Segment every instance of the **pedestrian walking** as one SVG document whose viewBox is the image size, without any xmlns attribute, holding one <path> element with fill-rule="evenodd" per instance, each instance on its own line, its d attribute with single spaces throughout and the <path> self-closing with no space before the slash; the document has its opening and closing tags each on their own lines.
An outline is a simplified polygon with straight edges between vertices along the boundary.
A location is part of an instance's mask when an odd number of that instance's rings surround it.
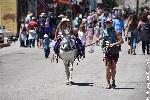
<svg viewBox="0 0 150 100">
<path fill-rule="evenodd" d="M 137 30 L 136 32 L 137 24 L 138 24 L 137 21 L 137 16 L 135 15 L 130 15 L 127 23 L 126 29 L 127 29 L 125 37 L 128 41 L 128 46 L 129 50 L 128 48 L 128 54 L 131 54 L 136 55 L 135 48 L 136 50 L 136 40 Z"/>
<path fill-rule="evenodd" d="M 122 19 L 122 14 L 121 13 L 117 13 L 116 17 L 113 21 L 113 27 L 114 27 L 116 32 L 120 33 L 122 37 L 122 33 L 124 32 L 124 21 Z M 121 45 L 119 47 L 121 52 Z"/>
<path fill-rule="evenodd" d="M 45 13 L 41 13 L 39 17 L 38 24 L 38 43 L 37 43 L 39 48 L 42 48 L 42 43 L 44 38 L 45 30 L 46 14 Z"/>
<path fill-rule="evenodd" d="M 49 56 L 50 52 L 50 46 L 49 46 L 51 41 L 50 40 L 47 34 L 44 35 L 43 45 L 45 56 L 46 60 Z"/>
<path fill-rule="evenodd" d="M 19 34 L 20 32 L 19 36 L 20 42 L 20 47 L 26 47 L 27 33 L 27 27 L 26 27 L 23 19 L 21 21 L 20 31 Z"/>
<path fill-rule="evenodd" d="M 86 35 L 84 31 L 84 27 L 80 26 L 79 29 L 78 33 L 78 37 L 81 41 L 82 43 L 82 47 L 83 55 L 82 53 L 84 59 L 85 57 L 85 52 L 86 40 Z"/>
<path fill-rule="evenodd" d="M 29 33 L 29 46 L 31 49 L 31 45 L 34 49 L 35 45 L 35 40 L 37 35 L 36 30 L 38 26 L 37 22 L 36 21 L 35 17 L 32 17 L 32 19 L 29 23 L 28 25 Z"/>
<path fill-rule="evenodd" d="M 138 25 L 137 29 L 141 32 L 141 36 L 142 46 L 142 51 L 145 56 L 145 51 L 146 49 L 148 56 L 150 53 L 149 49 L 150 39 L 150 23 L 149 22 L 146 14 L 143 14 L 141 18 L 141 20 Z"/>
<path fill-rule="evenodd" d="M 107 18 L 108 15 L 107 12 L 103 12 L 99 18 L 99 21 L 102 32 L 106 27 L 105 22 Z"/>
<path fill-rule="evenodd" d="M 31 21 L 32 19 L 33 13 L 32 12 L 28 12 L 27 17 L 26 15 L 25 21 L 26 23 Z"/>
<path fill-rule="evenodd" d="M 91 12 L 87 18 L 88 27 L 87 25 L 87 27 L 86 38 L 87 42 L 89 45 L 93 43 L 94 29 L 94 25 L 92 13 Z M 93 53 L 94 51 L 94 46 L 93 45 L 89 48 L 88 52 L 90 53 Z"/>
<path fill-rule="evenodd" d="M 104 56 L 103 59 L 106 69 L 106 76 L 107 82 L 107 86 L 106 88 L 108 89 L 117 87 L 116 86 L 115 80 L 116 72 L 116 66 L 119 56 L 119 47 L 117 47 L 123 43 L 123 40 L 121 34 L 115 31 L 115 28 L 111 25 L 113 24 L 112 19 L 108 19 L 104 22 L 106 23 L 106 28 L 103 32 L 98 41 L 101 40 L 102 40 L 102 48 Z M 109 82 L 112 80 L 112 83 Z"/>
</svg>

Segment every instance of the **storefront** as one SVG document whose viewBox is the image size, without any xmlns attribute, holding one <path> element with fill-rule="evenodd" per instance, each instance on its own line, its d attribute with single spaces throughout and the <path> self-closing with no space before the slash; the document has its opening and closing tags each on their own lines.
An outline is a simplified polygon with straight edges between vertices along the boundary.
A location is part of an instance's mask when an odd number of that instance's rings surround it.
<svg viewBox="0 0 150 100">
<path fill-rule="evenodd" d="M 12 34 L 16 34 L 17 30 L 17 0 L 0 0 L 0 26 L 3 26 L 5 30 L 4 33 L 5 35 Z"/>
</svg>

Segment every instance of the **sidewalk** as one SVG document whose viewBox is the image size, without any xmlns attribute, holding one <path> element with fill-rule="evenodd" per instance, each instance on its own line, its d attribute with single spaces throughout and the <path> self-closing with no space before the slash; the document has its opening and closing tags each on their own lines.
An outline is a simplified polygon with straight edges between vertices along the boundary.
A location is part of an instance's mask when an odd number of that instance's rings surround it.
<svg viewBox="0 0 150 100">
<path fill-rule="evenodd" d="M 10 44 L 9 44 L 5 42 L 2 44 L 0 44 L 0 56 L 2 56 L 8 54 L 9 54 L 18 50 L 22 48 L 19 47 L 19 41 L 16 41 L 14 44 L 14 42 Z"/>
</svg>

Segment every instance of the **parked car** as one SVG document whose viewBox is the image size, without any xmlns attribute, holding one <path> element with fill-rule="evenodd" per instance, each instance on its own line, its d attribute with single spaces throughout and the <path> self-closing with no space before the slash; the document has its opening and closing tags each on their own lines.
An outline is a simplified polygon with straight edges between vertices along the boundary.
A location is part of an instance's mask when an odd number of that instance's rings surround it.
<svg viewBox="0 0 150 100">
<path fill-rule="evenodd" d="M 4 43 L 4 37 L 3 33 L 0 33 L 0 43 Z"/>
<path fill-rule="evenodd" d="M 4 35 L 3 32 L 5 31 L 2 31 L 6 28 L 4 26 L 0 26 L 0 43 L 4 43 Z"/>
</svg>

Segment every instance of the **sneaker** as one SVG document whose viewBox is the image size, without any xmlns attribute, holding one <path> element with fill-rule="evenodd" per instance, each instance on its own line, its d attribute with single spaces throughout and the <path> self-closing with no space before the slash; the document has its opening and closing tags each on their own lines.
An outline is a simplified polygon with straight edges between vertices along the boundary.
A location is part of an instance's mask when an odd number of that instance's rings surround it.
<svg viewBox="0 0 150 100">
<path fill-rule="evenodd" d="M 113 80 L 112 83 L 112 88 L 115 88 L 116 87 L 115 80 Z"/>
<path fill-rule="evenodd" d="M 128 54 L 131 54 L 131 49 L 129 49 L 128 52 Z"/>
<path fill-rule="evenodd" d="M 135 51 L 134 53 L 133 51 L 132 55 L 136 55 Z"/>
<path fill-rule="evenodd" d="M 66 85 L 69 85 L 69 81 L 66 81 Z"/>
<path fill-rule="evenodd" d="M 72 86 L 72 81 L 69 81 L 69 86 Z"/>
<path fill-rule="evenodd" d="M 106 89 L 111 89 L 111 84 L 108 84 L 106 87 Z"/>
</svg>

